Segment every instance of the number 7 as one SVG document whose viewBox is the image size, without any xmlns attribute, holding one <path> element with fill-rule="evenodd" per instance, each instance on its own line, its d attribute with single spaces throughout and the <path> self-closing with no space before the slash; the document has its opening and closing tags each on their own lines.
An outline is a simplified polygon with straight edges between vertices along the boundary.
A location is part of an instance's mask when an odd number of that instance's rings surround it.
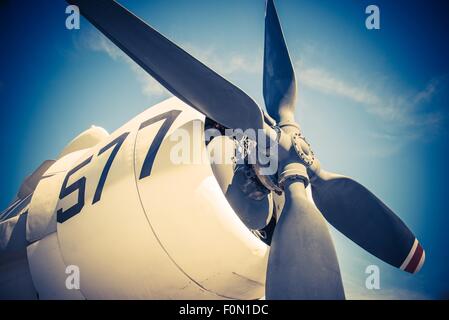
<svg viewBox="0 0 449 320">
<path fill-rule="evenodd" d="M 100 179 L 95 192 L 92 204 L 94 204 L 100 200 L 103 188 L 108 174 L 115 157 L 124 141 L 129 133 L 127 132 L 121 135 L 112 141 L 104 147 L 99 151 L 98 156 L 99 156 L 109 149 L 114 146 L 114 148 L 111 153 L 107 161 L 100 177 Z"/>
<path fill-rule="evenodd" d="M 164 121 L 152 142 L 148 152 L 143 163 L 139 179 L 140 180 L 149 176 L 150 176 L 155 157 L 164 138 L 173 123 L 182 111 L 176 110 L 172 110 L 154 117 L 146 121 L 141 124 L 139 130 L 144 128 L 159 121 L 164 120 Z"/>
</svg>

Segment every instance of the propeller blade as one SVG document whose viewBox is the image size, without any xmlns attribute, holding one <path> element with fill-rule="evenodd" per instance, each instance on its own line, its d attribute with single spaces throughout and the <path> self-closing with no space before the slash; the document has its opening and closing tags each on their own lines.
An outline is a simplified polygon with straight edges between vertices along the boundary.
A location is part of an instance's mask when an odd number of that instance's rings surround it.
<svg viewBox="0 0 449 320">
<path fill-rule="evenodd" d="M 263 74 L 263 91 L 265 103 L 268 113 L 278 122 L 294 122 L 294 115 L 296 99 L 296 80 L 294 71 L 276 10 L 273 0 L 267 0 L 266 8 L 265 27 L 264 73 Z"/>
<path fill-rule="evenodd" d="M 337 229 L 350 239 L 369 252 L 380 259 L 394 266 L 411 273 L 417 273 L 424 263 L 425 253 L 417 239 L 400 218 L 379 199 L 366 188 L 350 178 L 321 170 L 318 175 L 313 176 L 311 180 L 313 200 L 326 219 Z"/>
<path fill-rule="evenodd" d="M 115 1 L 107 0 L 67 0 L 71 4 L 77 5 L 84 16 L 132 59 L 169 91 L 180 99 L 210 118 L 226 127 L 245 130 L 250 128 L 255 129 L 263 129 L 263 117 L 261 109 L 248 95 L 200 62 L 173 43 Z"/>
<path fill-rule="evenodd" d="M 275 228 L 272 240 L 268 264 L 266 286 L 266 299 L 344 299 L 345 297 L 337 258 L 333 243 L 326 222 L 320 213 L 312 203 L 306 199 L 304 186 L 302 182 L 294 182 L 288 186 L 288 181 L 285 190 L 285 197 L 286 201 L 281 215 Z"/>
<path fill-rule="evenodd" d="M 55 160 L 46 160 L 31 174 L 27 177 L 25 179 L 20 187 L 17 197 L 19 199 L 24 199 L 28 196 L 33 193 L 45 172 L 55 163 Z"/>
</svg>

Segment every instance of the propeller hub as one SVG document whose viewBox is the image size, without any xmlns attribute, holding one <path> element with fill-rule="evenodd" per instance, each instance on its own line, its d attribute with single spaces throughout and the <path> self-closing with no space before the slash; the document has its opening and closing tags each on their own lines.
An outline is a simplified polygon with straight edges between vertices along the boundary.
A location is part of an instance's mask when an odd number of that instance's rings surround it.
<svg viewBox="0 0 449 320">
<path fill-rule="evenodd" d="M 265 131 L 271 142 L 277 144 L 277 154 L 268 156 L 272 156 L 272 160 L 278 162 L 278 170 L 276 174 L 272 175 L 263 174 L 261 169 L 263 167 L 258 163 L 252 165 L 254 171 L 258 179 L 266 188 L 279 194 L 283 192 L 286 180 L 300 180 L 307 186 L 309 182 L 308 170 L 315 161 L 315 156 L 309 144 L 301 133 L 299 125 L 294 122 L 290 122 L 287 124 L 283 124 L 281 127 L 277 126 L 266 126 Z M 259 149 L 259 152 L 263 151 Z"/>
<path fill-rule="evenodd" d="M 283 190 L 286 180 L 299 180 L 303 182 L 306 187 L 310 181 L 307 172 L 307 168 L 313 161 L 313 153 L 310 148 L 310 147 L 301 134 L 299 126 L 296 123 L 292 122 L 285 125 L 284 124 L 279 132 L 280 133 L 278 155 L 279 163 L 278 180 L 278 184 Z"/>
<path fill-rule="evenodd" d="M 297 132 L 292 135 L 292 144 L 293 146 L 300 158 L 302 163 L 307 167 L 309 167 L 313 165 L 315 158 L 314 153 L 312 150 L 310 145 L 303 135 Z"/>
</svg>

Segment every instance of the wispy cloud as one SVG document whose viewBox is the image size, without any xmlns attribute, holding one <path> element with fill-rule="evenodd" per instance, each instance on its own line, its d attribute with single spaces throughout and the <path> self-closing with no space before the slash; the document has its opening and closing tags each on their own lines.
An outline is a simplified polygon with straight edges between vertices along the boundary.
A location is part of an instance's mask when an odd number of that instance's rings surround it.
<svg viewBox="0 0 449 320">
<path fill-rule="evenodd" d="M 221 75 L 226 76 L 237 73 L 242 73 L 253 74 L 260 73 L 262 69 L 262 59 L 252 59 L 244 55 L 238 54 L 232 54 L 227 56 L 220 54 L 211 46 L 205 49 L 201 49 L 190 43 L 181 44 L 182 48 Z M 149 96 L 163 97 L 169 95 L 168 91 L 149 75 L 137 64 L 124 53 L 108 39 L 103 35 L 96 33 L 91 33 L 86 38 L 84 44 L 91 50 L 107 54 L 111 59 L 125 63 L 135 75 L 141 86 L 142 93 Z"/>
<path fill-rule="evenodd" d="M 364 271 L 367 266 L 373 263 L 359 256 L 350 255 L 352 256 L 346 258 L 351 260 L 351 265 L 346 265 L 341 269 L 346 298 L 350 300 L 426 300 L 434 298 L 427 294 L 423 283 L 417 279 L 414 280 L 414 286 L 411 288 L 407 286 L 405 282 L 399 283 L 392 283 L 392 279 L 388 277 L 388 275 L 382 272 L 386 272 L 381 269 L 380 280 L 380 289 L 368 289 L 365 283 L 368 275 Z"/>
<path fill-rule="evenodd" d="M 295 64 L 299 85 L 330 95 L 338 96 L 354 102 L 361 106 L 365 112 L 378 119 L 391 130 L 373 133 L 371 138 L 390 142 L 390 147 L 375 152 L 388 156 L 400 150 L 403 144 L 420 138 L 426 135 L 429 130 L 435 130 L 440 127 L 444 119 L 443 115 L 434 109 L 426 108 L 431 104 L 433 99 L 447 84 L 446 77 L 431 80 L 420 90 L 413 92 L 399 93 L 392 91 L 388 84 L 380 85 L 381 81 L 368 78 L 364 81 L 350 80 L 323 68 L 308 65 L 301 59 Z M 263 68 L 263 53 L 257 53 L 254 57 L 239 53 L 219 52 L 212 46 L 201 48 L 191 43 L 182 43 L 181 47 L 221 75 L 227 77 L 237 74 L 249 74 L 261 76 Z M 114 60 L 127 64 L 141 85 L 142 93 L 149 96 L 163 97 L 169 95 L 168 91 L 150 76 L 139 66 L 104 36 L 97 33 L 92 33 L 86 39 L 87 47 L 91 50 L 104 53 Z"/>
<path fill-rule="evenodd" d="M 372 105 L 379 103 L 379 98 L 373 94 L 366 88 L 354 86 L 341 80 L 324 70 L 315 68 L 306 68 L 304 69 L 300 68 L 299 77 L 299 81 L 301 85 L 305 85 L 312 88 L 328 94 L 333 94 L 348 98 L 356 102 Z"/>
<path fill-rule="evenodd" d="M 261 54 L 257 54 L 256 57 L 250 57 L 243 54 L 232 54 L 226 55 L 222 53 L 217 53 L 217 50 L 212 46 L 205 48 L 200 48 L 190 43 L 184 43 L 180 46 L 189 53 L 215 71 L 222 75 L 230 75 L 236 73 L 258 74 L 262 72 L 262 61 Z"/>
<path fill-rule="evenodd" d="M 345 288 L 346 298 L 350 300 L 429 300 L 433 298 L 433 297 L 427 295 L 422 292 L 416 291 L 411 290 L 403 288 L 389 288 L 374 290 L 370 290 L 360 286 L 353 286 L 348 283 L 350 282 L 345 282 Z"/>
<path fill-rule="evenodd" d="M 108 39 L 104 36 L 97 33 L 92 33 L 86 37 L 85 45 L 90 49 L 97 52 L 102 52 L 106 54 L 114 60 L 124 62 L 135 75 L 141 86 L 141 90 L 144 95 L 155 97 L 169 97 L 169 92 L 148 74 L 137 64 L 124 53 Z"/>
<path fill-rule="evenodd" d="M 385 124 L 391 125 L 398 134 L 402 140 L 415 140 L 425 135 L 428 130 L 434 130 L 440 127 L 444 119 L 443 115 L 434 108 L 433 109 L 427 108 L 431 103 L 434 97 L 446 87 L 446 78 L 433 79 L 419 91 L 403 93 L 394 92 L 385 84 L 380 86 L 385 88 L 379 88 L 379 81 L 376 80 L 374 87 L 373 82 L 360 81 L 356 82 L 346 80 L 340 76 L 321 68 L 316 68 L 305 65 L 304 61 L 300 61 L 295 64 L 298 71 L 299 84 L 324 93 L 342 97 L 352 101 L 358 104 L 369 114 L 374 116 Z M 394 135 L 391 134 L 387 135 L 382 135 L 389 140 L 395 139 Z M 373 138 L 383 138 L 378 135 Z M 373 89 L 376 86 L 378 90 Z"/>
</svg>

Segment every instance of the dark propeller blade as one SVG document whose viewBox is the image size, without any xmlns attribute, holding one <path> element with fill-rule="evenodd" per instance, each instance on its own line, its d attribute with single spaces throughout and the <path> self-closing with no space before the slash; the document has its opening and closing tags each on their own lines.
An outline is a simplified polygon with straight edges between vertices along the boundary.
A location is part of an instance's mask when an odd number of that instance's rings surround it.
<svg viewBox="0 0 449 320">
<path fill-rule="evenodd" d="M 20 187 L 17 197 L 19 199 L 23 199 L 33 193 L 42 177 L 45 173 L 55 162 L 55 160 L 46 160 L 30 175 L 26 178 L 25 179 Z"/>
<path fill-rule="evenodd" d="M 411 273 L 419 271 L 425 259 L 425 253 L 413 234 L 397 215 L 391 210 L 379 199 L 361 184 L 349 178 L 321 170 L 318 175 L 314 176 L 311 181 L 314 202 L 325 217 L 333 226 L 364 249 L 384 261 L 394 266 Z"/>
<path fill-rule="evenodd" d="M 267 0 L 265 23 L 265 41 L 264 62 L 263 85 L 263 91 L 266 107 L 269 114 L 278 122 L 282 122 L 293 121 L 296 98 L 296 82 L 295 75 L 276 10 L 273 0 Z"/>
<path fill-rule="evenodd" d="M 263 129 L 263 117 L 261 109 L 248 95 L 194 58 L 116 2 L 111 0 L 67 0 L 71 4 L 77 5 L 84 16 L 130 57 L 167 89 L 173 94 L 191 106 L 225 127 L 245 130 L 250 128 L 255 129 Z"/>
<path fill-rule="evenodd" d="M 306 199 L 304 185 L 300 182 L 295 182 L 285 187 L 285 197 L 286 201 L 280 218 L 276 226 L 272 240 L 268 265 L 266 285 L 266 299 L 344 299 L 345 297 L 338 262 L 332 240 L 324 218 L 311 202 Z"/>
</svg>

